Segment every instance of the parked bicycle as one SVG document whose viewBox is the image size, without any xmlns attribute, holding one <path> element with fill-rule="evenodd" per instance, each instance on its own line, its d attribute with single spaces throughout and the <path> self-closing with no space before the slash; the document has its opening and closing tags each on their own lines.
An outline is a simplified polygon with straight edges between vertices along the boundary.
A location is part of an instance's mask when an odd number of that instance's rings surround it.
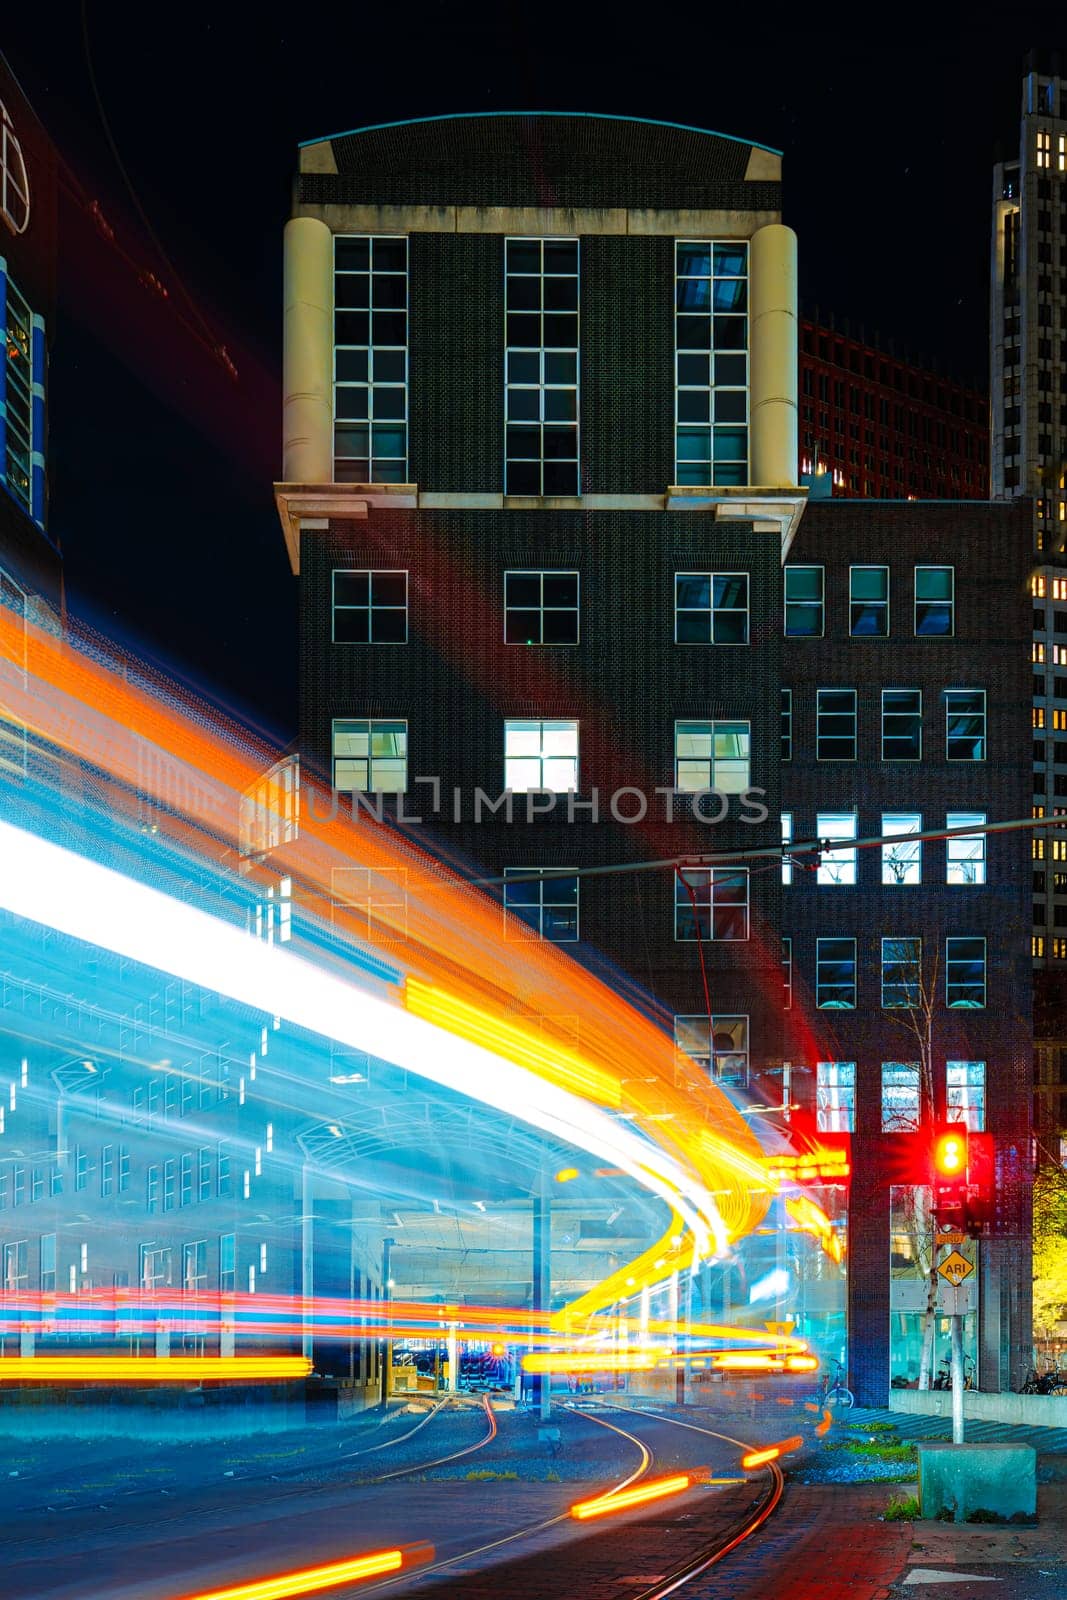
<svg viewBox="0 0 1067 1600">
<path fill-rule="evenodd" d="M 1041 1394 L 1039 1395 L 1067 1396 L 1067 1373 L 1056 1368 L 1039 1373 L 1031 1366 L 1017 1392 L 1028 1395 Z"/>
<path fill-rule="evenodd" d="M 846 1411 L 851 1409 L 855 1403 L 853 1394 L 844 1381 L 845 1377 L 845 1369 L 842 1362 L 836 1358 L 832 1358 L 834 1367 L 833 1382 L 829 1369 L 823 1374 L 819 1391 L 814 1398 L 821 1407 L 838 1411 Z"/>
<path fill-rule="evenodd" d="M 942 1358 L 938 1372 L 934 1378 L 931 1387 L 935 1390 L 951 1390 L 953 1387 L 950 1357 Z M 965 1390 L 974 1390 L 976 1386 L 976 1369 L 974 1360 L 968 1356 L 964 1356 L 964 1382 L 963 1386 Z"/>
</svg>

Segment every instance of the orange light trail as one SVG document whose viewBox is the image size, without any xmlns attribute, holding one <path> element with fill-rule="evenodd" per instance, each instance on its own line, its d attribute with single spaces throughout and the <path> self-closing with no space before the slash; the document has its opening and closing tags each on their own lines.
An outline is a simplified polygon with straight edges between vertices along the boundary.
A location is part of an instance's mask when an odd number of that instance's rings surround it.
<svg viewBox="0 0 1067 1600">
<path fill-rule="evenodd" d="M 802 1436 L 794 1436 L 774 1445 L 745 1454 L 742 1458 L 741 1465 L 748 1470 L 756 1469 L 778 1459 L 783 1455 L 802 1448 L 804 1442 Z"/>
<path fill-rule="evenodd" d="M 601 1354 L 571 1356 L 562 1353 L 558 1355 L 530 1353 L 524 1356 L 522 1362 L 523 1370 L 533 1373 L 585 1373 L 646 1371 L 654 1368 L 661 1358 L 655 1353 L 615 1353 L 605 1352 Z"/>
<path fill-rule="evenodd" d="M 313 1593 L 397 1571 L 405 1565 L 405 1551 L 398 1548 L 217 1590 L 187 1596 L 184 1600 L 286 1600 L 290 1597 Z M 431 1547 L 424 1546 L 419 1548 L 418 1559 L 431 1559 L 433 1552 Z"/>
<path fill-rule="evenodd" d="M 570 1515 L 577 1520 L 587 1520 L 629 1509 L 635 1506 L 658 1500 L 682 1492 L 690 1487 L 692 1480 L 690 1474 L 681 1474 L 640 1484 L 632 1488 L 575 1503 L 570 1509 Z"/>
</svg>

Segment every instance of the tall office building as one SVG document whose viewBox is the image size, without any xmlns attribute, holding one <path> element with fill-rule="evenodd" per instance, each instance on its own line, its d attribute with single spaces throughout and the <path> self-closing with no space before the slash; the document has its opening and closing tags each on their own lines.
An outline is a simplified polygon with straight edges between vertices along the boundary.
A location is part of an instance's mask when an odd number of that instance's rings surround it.
<svg viewBox="0 0 1067 1600">
<path fill-rule="evenodd" d="M 1018 151 L 994 166 L 992 205 L 991 304 L 991 464 L 993 497 L 1026 497 L 1033 505 L 1033 808 L 1037 817 L 1067 808 L 1067 80 L 1058 57 L 1033 52 L 1028 59 L 1023 80 Z M 1034 954 L 1036 973 L 1038 1131 L 1051 1137 L 1067 1127 L 1067 841 L 1054 834 L 1033 840 Z"/>
<path fill-rule="evenodd" d="M 921 846 L 912 833 L 1016 817 L 1030 795 L 1027 566 L 1014 506 L 806 505 L 798 477 L 795 239 L 781 224 L 779 153 L 714 133 L 619 118 L 509 114 L 424 120 L 356 131 L 302 146 L 294 215 L 286 230 L 284 465 L 276 502 L 300 596 L 301 758 L 329 783 L 442 847 L 498 880 L 500 940 L 549 940 L 636 996 L 710 1079 L 789 1130 L 797 1151 L 830 1145 L 840 1180 L 851 1139 L 858 1205 L 832 1184 L 822 1192 L 827 1263 L 839 1262 L 846 1228 L 849 1362 L 860 1398 L 884 1404 L 890 1379 L 916 1362 L 925 1233 L 897 1217 L 896 1189 L 923 1178 L 923 1119 L 933 1109 L 995 1134 L 1002 1196 L 992 1238 L 981 1245 L 968 1333 L 985 1387 L 1005 1387 L 1029 1344 L 1027 1179 L 1017 1163 L 1029 1129 L 1029 897 L 1024 844 L 967 839 Z M 826 1356 L 846 1345 L 830 1266 L 803 1279 L 790 1254 L 788 1307 Z M 749 1289 L 726 1261 L 702 1282 L 708 1310 L 748 1312 Z M 793 839 L 834 838 L 839 848 L 789 864 L 742 854 L 776 846 L 791 823 Z M 377 921 L 368 885 L 350 888 L 343 868 L 334 892 Z M 927 1003 L 932 1020 L 921 1049 L 907 1023 Z M 728 866 L 695 864 L 708 850 L 743 852 Z M 856 844 L 884 831 L 902 840 L 881 852 Z M 583 1017 L 544 1019 L 581 1039 Z M 644 863 L 674 857 L 693 867 L 646 872 Z M 399 884 L 380 920 L 395 923 Z"/>
</svg>

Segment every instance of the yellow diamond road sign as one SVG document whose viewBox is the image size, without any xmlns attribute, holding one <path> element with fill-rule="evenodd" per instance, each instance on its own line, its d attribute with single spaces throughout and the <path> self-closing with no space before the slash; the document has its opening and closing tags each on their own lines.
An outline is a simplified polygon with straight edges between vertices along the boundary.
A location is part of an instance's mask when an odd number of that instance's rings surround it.
<svg viewBox="0 0 1067 1600">
<path fill-rule="evenodd" d="M 973 1264 L 969 1261 L 958 1251 L 954 1249 L 938 1267 L 938 1273 L 942 1276 L 954 1287 L 958 1287 L 974 1270 Z"/>
</svg>

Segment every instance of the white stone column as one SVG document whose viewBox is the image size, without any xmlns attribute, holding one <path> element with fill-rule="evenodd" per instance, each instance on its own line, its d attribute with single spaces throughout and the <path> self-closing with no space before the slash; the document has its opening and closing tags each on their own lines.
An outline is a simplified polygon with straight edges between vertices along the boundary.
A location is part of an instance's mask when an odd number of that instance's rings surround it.
<svg viewBox="0 0 1067 1600">
<path fill-rule="evenodd" d="M 282 480 L 288 483 L 328 483 L 333 481 L 333 237 L 329 228 L 317 219 L 302 217 L 289 220 L 284 235 L 283 431 Z"/>
<path fill-rule="evenodd" d="M 750 481 L 755 487 L 794 488 L 798 480 L 798 385 L 797 240 L 794 231 L 781 224 L 768 224 L 756 231 L 750 242 L 749 300 L 750 378 Z"/>
</svg>

